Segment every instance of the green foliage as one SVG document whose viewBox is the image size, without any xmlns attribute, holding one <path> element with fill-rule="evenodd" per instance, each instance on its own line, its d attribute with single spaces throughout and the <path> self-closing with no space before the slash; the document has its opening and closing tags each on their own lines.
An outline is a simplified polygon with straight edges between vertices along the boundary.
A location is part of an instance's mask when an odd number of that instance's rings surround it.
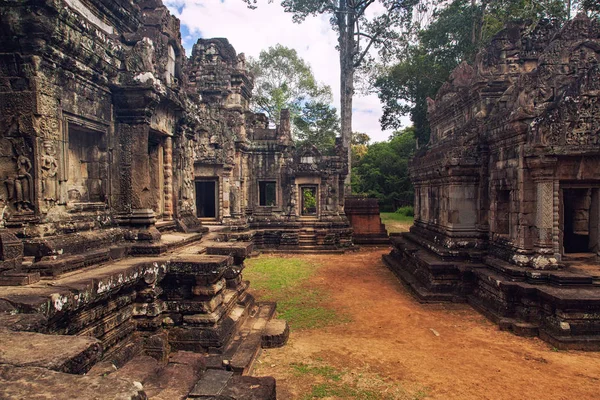
<svg viewBox="0 0 600 400">
<path fill-rule="evenodd" d="M 258 59 L 248 59 L 248 66 L 255 79 L 254 86 L 254 92 L 251 105 L 254 111 L 265 113 L 272 122 L 279 123 L 280 113 L 282 109 L 288 108 L 292 117 L 299 115 L 305 102 L 310 101 L 330 102 L 332 99 L 331 88 L 317 82 L 309 65 L 297 55 L 297 51 L 278 44 L 260 52 Z"/>
<path fill-rule="evenodd" d="M 411 127 L 392 135 L 388 141 L 375 143 L 369 146 L 366 153 L 354 167 L 354 175 L 353 190 L 357 193 L 365 194 L 379 199 L 381 210 L 395 211 L 399 207 L 413 204 L 414 191 L 408 175 L 408 163 L 415 150 L 415 140 L 414 129 Z"/>
<path fill-rule="evenodd" d="M 329 154 L 334 150 L 336 137 L 340 131 L 340 123 L 336 109 L 325 103 L 314 101 L 310 101 L 305 103 L 300 114 L 294 118 L 295 135 L 300 145 L 307 143 L 313 144 L 323 154 Z"/>
<path fill-rule="evenodd" d="M 402 125 L 401 117 L 409 114 L 415 128 L 415 134 L 421 144 L 426 144 L 429 139 L 429 128 L 427 118 L 427 97 L 434 98 L 438 90 L 448 77 L 453 69 L 462 61 L 472 62 L 478 50 L 487 44 L 493 36 L 500 31 L 507 22 L 518 20 L 531 20 L 536 22 L 542 17 L 564 20 L 568 15 L 565 2 L 561 0 L 485 0 L 481 1 L 463 0 L 454 0 L 450 2 L 439 2 L 439 8 L 433 11 L 431 23 L 424 29 L 415 28 L 415 38 L 404 43 L 409 43 L 398 57 L 401 61 L 376 78 L 374 83 L 383 106 L 383 114 L 381 121 L 383 129 L 398 128 Z"/>
<path fill-rule="evenodd" d="M 307 282 L 320 266 L 298 259 L 275 257 L 260 257 L 244 261 L 247 267 L 244 272 L 245 278 L 251 280 L 253 289 L 257 291 L 259 300 L 276 301 L 278 305 L 277 309 L 280 317 L 288 321 L 291 329 L 312 329 L 350 321 L 347 317 L 339 314 L 334 310 L 323 306 L 329 296 L 327 292 L 313 288 L 306 288 Z"/>
<path fill-rule="evenodd" d="M 395 213 L 399 214 L 403 216 L 410 217 L 414 217 L 414 207 L 412 206 L 405 206 L 398 208 L 395 212 Z"/>
<path fill-rule="evenodd" d="M 310 189 L 306 188 L 304 189 L 303 190 L 303 213 L 305 214 L 310 212 L 314 212 L 311 210 L 316 210 L 317 201 L 314 192 Z"/>
</svg>

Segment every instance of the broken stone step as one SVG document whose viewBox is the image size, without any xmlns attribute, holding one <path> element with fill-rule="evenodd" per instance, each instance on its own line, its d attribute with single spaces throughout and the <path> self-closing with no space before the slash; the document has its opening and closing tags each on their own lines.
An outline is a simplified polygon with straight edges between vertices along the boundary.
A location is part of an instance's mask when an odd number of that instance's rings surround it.
<svg viewBox="0 0 600 400">
<path fill-rule="evenodd" d="M 0 286 L 24 286 L 32 284 L 40 281 L 40 276 L 39 272 L 21 273 L 23 272 L 8 272 L 0 275 Z"/>
<path fill-rule="evenodd" d="M 234 372 L 222 370 L 211 369 L 206 371 L 188 395 L 188 398 L 210 398 L 219 396 L 225 388 L 233 375 Z"/>
<path fill-rule="evenodd" d="M 262 335 L 268 324 L 275 312 L 275 303 L 265 303 L 258 306 L 253 311 L 246 321 L 242 326 L 226 350 L 223 356 L 224 363 L 232 370 L 238 374 L 246 374 L 250 372 L 255 361 L 259 354 L 262 347 Z"/>
<path fill-rule="evenodd" d="M 261 344 L 262 348 L 276 348 L 284 346 L 286 344 L 289 337 L 289 326 L 287 322 L 288 321 L 276 319 L 271 319 L 266 325 L 261 337 Z"/>
<path fill-rule="evenodd" d="M 39 367 L 67 373 L 80 374 L 87 372 L 98 360 L 102 354 L 100 342 L 96 338 L 72 336 L 51 335 L 29 332 L 17 332 L 5 330 L 0 330 L 0 364 L 7 364 L 20 367 Z"/>
<path fill-rule="evenodd" d="M 72 374 L 53 371 L 45 368 L 33 367 L 18 367 L 11 365 L 0 364 L 0 399 L 6 400 L 29 399 L 37 397 L 57 400 L 80 399 L 109 399 L 132 400 L 147 400 L 146 394 L 140 386 L 134 383 L 108 376 L 89 376 Z"/>
<path fill-rule="evenodd" d="M 249 256 L 252 252 L 254 248 L 254 244 L 251 242 L 225 242 L 223 243 L 212 243 L 206 246 L 206 250 L 207 254 L 212 255 L 229 255 L 234 257 L 234 264 L 241 264 L 245 258 Z"/>
<path fill-rule="evenodd" d="M 162 400 L 181 399 L 185 399 L 203 374 L 205 363 L 203 354 L 183 351 L 180 351 L 171 353 L 168 364 L 162 369 L 156 379 L 152 378 L 145 381 L 143 385 L 145 391 L 150 399 Z"/>
<path fill-rule="evenodd" d="M 151 381 L 156 381 L 164 369 L 164 365 L 162 365 L 155 359 L 146 355 L 138 355 L 125 364 L 123 367 L 115 371 L 111 375 L 114 377 L 134 382 L 140 382 L 144 387 Z"/>
<path fill-rule="evenodd" d="M 110 260 L 110 251 L 107 247 L 102 249 L 90 251 L 83 254 L 63 256 L 57 256 L 57 258 L 52 258 L 56 256 L 49 256 L 42 260 L 31 265 L 28 269 L 29 272 L 39 272 L 41 276 L 44 276 L 57 278 L 69 272 L 79 270 L 89 266 L 102 263 Z"/>
</svg>

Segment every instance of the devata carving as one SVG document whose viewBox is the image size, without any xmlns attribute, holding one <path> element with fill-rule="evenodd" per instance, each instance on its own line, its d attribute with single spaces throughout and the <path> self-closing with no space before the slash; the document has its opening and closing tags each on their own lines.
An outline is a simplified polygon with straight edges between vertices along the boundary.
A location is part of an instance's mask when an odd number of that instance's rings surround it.
<svg viewBox="0 0 600 400">
<path fill-rule="evenodd" d="M 58 171 L 59 165 L 57 159 L 55 158 L 56 152 L 54 142 L 47 140 L 43 142 L 43 154 L 41 158 L 42 190 L 43 200 L 47 202 L 52 203 L 57 200 Z"/>
</svg>

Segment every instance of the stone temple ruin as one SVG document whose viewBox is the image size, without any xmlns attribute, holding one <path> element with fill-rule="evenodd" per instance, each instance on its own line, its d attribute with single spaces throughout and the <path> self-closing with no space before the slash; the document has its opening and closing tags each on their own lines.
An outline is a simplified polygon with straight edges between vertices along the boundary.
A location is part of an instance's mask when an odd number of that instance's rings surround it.
<svg viewBox="0 0 600 400">
<path fill-rule="evenodd" d="M 199 39 L 188 59 L 182 47 L 179 22 L 159 0 L 126 1 L 77 0 L 17 1 L 0 3 L 0 398 L 23 398 L 28 393 L 43 391 L 53 398 L 216 398 L 275 399 L 275 380 L 246 376 L 261 347 L 283 346 L 288 336 L 288 326 L 274 318 L 275 304 L 256 304 L 241 276 L 245 259 L 256 248 L 291 251 L 341 251 L 352 246 L 352 230 L 343 211 L 344 181 L 348 173 L 347 150 L 340 141 L 334 155 L 323 155 L 313 146 L 297 148 L 292 140 L 289 113 L 282 113 L 280 126 L 271 129 L 266 118 L 248 110 L 253 83 L 242 56 L 224 39 Z M 206 224 L 219 225 L 220 229 L 207 234 Z"/>
<path fill-rule="evenodd" d="M 494 37 L 490 45 L 479 53 L 474 65 L 460 64 L 429 104 L 431 139 L 429 145 L 417 154 L 411 166 L 411 175 L 415 185 L 415 222 L 409 233 L 392 238 L 394 249 L 384 260 L 423 301 L 467 301 L 504 328 L 523 335 L 537 335 L 559 348 L 600 349 L 600 267 L 597 260 L 600 249 L 600 22 L 580 15 L 560 29 L 550 21 L 540 21 L 533 30 L 521 25 L 509 26 Z"/>
</svg>

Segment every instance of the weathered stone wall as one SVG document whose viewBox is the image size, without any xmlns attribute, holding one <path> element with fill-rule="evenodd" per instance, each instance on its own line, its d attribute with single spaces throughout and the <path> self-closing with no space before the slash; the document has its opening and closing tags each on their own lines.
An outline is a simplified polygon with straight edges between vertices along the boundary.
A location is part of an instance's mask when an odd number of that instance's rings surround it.
<svg viewBox="0 0 600 400">
<path fill-rule="evenodd" d="M 560 220 L 561 182 L 592 181 L 599 179 L 593 171 L 598 154 L 597 147 L 593 149 L 597 94 L 594 85 L 597 79 L 598 53 L 592 42 L 597 41 L 598 21 L 578 17 L 561 30 L 550 21 L 540 21 L 533 30 L 525 30 L 527 26 L 517 24 L 509 26 L 494 38 L 490 46 L 478 54 L 475 65 L 460 64 L 429 105 L 432 132 L 430 145 L 416 156 L 411 168 L 415 189 L 416 214 L 414 231 L 446 247 L 482 248 L 488 245 L 497 256 L 513 263 L 541 268 L 555 266 L 563 252 L 560 240 Z"/>
<path fill-rule="evenodd" d="M 467 301 L 505 329 L 524 335 L 538 335 L 556 346 L 583 349 L 598 349 L 600 345 L 600 292 L 594 282 L 600 238 L 600 149 L 598 145 L 600 119 L 600 21 L 580 15 L 560 27 L 552 21 L 540 21 L 534 26 L 515 24 L 508 26 L 494 38 L 489 46 L 478 54 L 474 65 L 460 64 L 428 106 L 432 131 L 430 144 L 413 159 L 411 175 L 415 183 L 415 223 L 410 233 L 392 238 L 394 249 L 384 260 L 424 301 Z"/>
<path fill-rule="evenodd" d="M 297 172 L 317 187 L 319 201 L 317 219 L 344 220 L 340 180 L 347 174 L 344 155 L 321 157 L 309 167 L 300 162 L 300 149 L 294 148 L 288 118 L 282 115 L 282 125 L 276 128 L 268 127 L 264 118 L 248 111 L 253 82 L 245 66 L 244 54 L 238 54 L 226 39 L 199 39 L 188 59 L 181 45 L 179 22 L 160 1 L 120 2 L 57 0 L 43 3 L 22 0 L 0 7 L 0 21 L 5 28 L 0 34 L 0 143 L 0 205 L 2 212 L 0 223 L 22 237 L 37 238 L 120 226 L 126 228 L 125 239 L 157 241 L 160 236 L 154 224 L 183 226 L 200 213 L 199 181 L 214 184 L 214 209 L 210 216 L 212 221 L 242 227 L 261 221 L 292 221 L 300 217 Z M 266 180 L 276 183 L 276 204 L 272 207 L 261 206 L 259 183 Z"/>
</svg>

